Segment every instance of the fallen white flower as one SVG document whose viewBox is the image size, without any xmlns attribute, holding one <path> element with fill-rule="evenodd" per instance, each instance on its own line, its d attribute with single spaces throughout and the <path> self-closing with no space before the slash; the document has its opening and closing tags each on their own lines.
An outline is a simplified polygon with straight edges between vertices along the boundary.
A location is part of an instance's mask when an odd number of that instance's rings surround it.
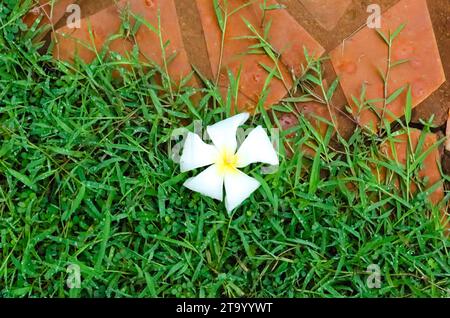
<svg viewBox="0 0 450 318">
<path fill-rule="evenodd" d="M 265 130 L 260 125 L 252 130 L 236 153 L 237 145 L 236 133 L 238 128 L 249 118 L 249 113 L 242 113 L 207 127 L 208 134 L 212 141 L 213 145 L 204 143 L 197 134 L 189 132 L 184 146 L 183 153 L 180 159 L 181 171 L 186 172 L 197 168 L 210 166 L 195 177 L 188 179 L 183 185 L 191 190 L 220 201 L 223 201 L 223 190 L 224 184 L 226 193 L 225 202 L 226 209 L 229 213 L 251 195 L 260 185 L 257 180 L 238 170 L 253 163 L 264 163 L 272 165 L 278 165 L 279 161 L 275 150 Z"/>
</svg>

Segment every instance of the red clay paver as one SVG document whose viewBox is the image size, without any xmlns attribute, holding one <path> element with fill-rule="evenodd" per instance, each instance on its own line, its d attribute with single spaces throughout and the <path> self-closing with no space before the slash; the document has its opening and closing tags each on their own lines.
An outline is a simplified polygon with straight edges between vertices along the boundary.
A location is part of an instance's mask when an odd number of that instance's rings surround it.
<svg viewBox="0 0 450 318">
<path fill-rule="evenodd" d="M 397 66 L 392 69 L 388 86 L 388 96 L 401 87 L 410 84 L 412 89 L 413 107 L 417 106 L 441 85 L 445 81 L 445 77 L 427 5 L 426 0 L 402 0 L 382 15 L 382 33 L 394 32 L 401 24 L 406 23 L 405 27 L 395 40 L 392 49 L 392 62 L 407 59 L 407 62 Z M 362 84 L 366 85 L 366 99 L 378 99 L 384 97 L 384 85 L 378 70 L 386 73 L 387 65 L 388 50 L 386 44 L 374 29 L 366 27 L 340 45 L 330 53 L 334 69 L 340 77 L 340 82 L 349 104 L 356 110 L 356 106 L 351 97 L 359 98 Z M 383 103 L 377 101 L 374 105 L 378 115 L 371 110 L 365 108 L 360 115 L 359 122 L 362 126 L 370 127 L 375 130 L 383 111 Z M 384 114 L 387 119 L 391 121 L 404 115 L 405 109 L 406 89 L 395 101 L 388 105 Z"/>
<path fill-rule="evenodd" d="M 60 60 L 72 62 L 78 57 L 87 63 L 91 63 L 100 52 L 109 38 L 118 33 L 122 22 L 120 18 L 120 9 L 116 6 L 111 6 L 81 20 L 81 28 L 70 28 L 65 26 L 57 30 L 54 35 L 56 45 L 54 51 L 54 57 Z M 125 54 L 132 49 L 132 42 L 122 38 L 113 40 L 109 45 L 111 50 L 121 54 Z M 123 0 L 120 5 L 124 4 Z"/>
<path fill-rule="evenodd" d="M 268 35 L 268 40 L 277 53 L 281 54 L 281 60 L 290 72 L 299 77 L 302 73 L 302 68 L 306 63 L 306 59 L 304 55 L 304 48 L 306 48 L 310 56 L 319 57 L 325 52 L 324 48 L 308 33 L 286 9 L 279 9 L 266 11 L 265 22 L 270 22 L 271 24 Z M 262 21 L 264 16 L 262 8 L 263 0 L 253 1 L 253 10 L 255 11 L 259 21 Z M 266 6 L 269 7 L 280 5 L 276 0 L 266 0 Z"/>
<path fill-rule="evenodd" d="M 267 108 L 281 100 L 292 86 L 292 74 L 299 74 L 301 70 L 301 64 L 305 64 L 305 58 L 303 52 L 303 45 L 307 48 L 311 55 L 320 56 L 324 50 L 289 14 L 286 10 L 282 9 L 267 11 L 265 15 L 261 9 L 262 0 L 252 1 L 244 0 L 228 1 L 226 7 L 224 1 L 219 1 L 224 16 L 224 11 L 230 13 L 236 10 L 234 14 L 229 17 L 225 34 L 222 58 L 221 51 L 222 32 L 217 19 L 213 1 L 209 0 L 196 0 L 197 5 L 200 15 L 207 46 L 211 67 L 214 75 L 219 74 L 219 85 L 222 89 L 222 93 L 225 97 L 229 84 L 228 69 L 236 77 L 240 72 L 239 91 L 239 97 L 237 103 L 238 110 L 253 112 L 261 96 L 261 93 L 266 85 L 266 80 L 269 74 L 262 64 L 272 69 L 276 67 L 275 63 L 267 54 L 254 54 L 250 52 L 251 47 L 260 43 L 257 39 L 247 38 L 255 35 L 249 28 L 246 22 L 252 25 L 262 37 L 265 25 L 271 21 L 271 25 L 267 39 L 274 50 L 281 55 L 281 62 L 277 63 L 283 80 L 272 78 L 268 86 L 268 95 L 263 106 Z M 276 1 L 269 0 L 266 5 L 271 6 L 277 4 Z"/>
<path fill-rule="evenodd" d="M 437 189 L 429 195 L 429 199 L 432 204 L 437 205 L 444 199 L 444 193 L 443 180 L 440 172 L 439 165 L 441 158 L 439 150 L 436 146 L 438 139 L 437 134 L 429 133 L 425 135 L 422 147 L 419 154 L 414 158 L 417 158 L 428 151 L 434 146 L 434 147 L 425 157 L 419 169 L 418 177 L 424 181 L 426 188 L 421 190 L 428 189 L 437 184 L 440 183 Z M 406 167 L 408 156 L 411 156 L 411 149 L 415 152 L 418 146 L 422 132 L 417 129 L 410 129 L 410 135 L 411 147 L 408 142 L 408 135 L 404 133 L 394 137 L 388 141 L 381 145 L 381 152 L 388 158 L 394 161 L 402 167 Z M 378 172 L 374 171 L 380 180 L 386 180 L 388 175 L 385 167 L 383 167 L 378 169 Z M 447 225 L 447 230 L 450 230 L 450 223 L 447 223 L 448 219 L 445 208 L 441 208 L 443 223 Z M 418 190 L 418 185 L 411 181 L 410 186 L 410 190 L 414 195 Z M 398 188 L 399 184 L 399 179 L 394 177 L 393 182 Z"/>
<path fill-rule="evenodd" d="M 163 45 L 167 45 L 164 51 L 166 58 L 168 74 L 177 83 L 190 74 L 192 69 L 183 44 L 175 5 L 173 0 L 121 0 L 115 5 L 110 6 L 92 15 L 82 19 L 80 29 L 71 29 L 65 26 L 55 31 L 56 45 L 54 53 L 55 57 L 61 60 L 72 62 L 77 54 L 83 60 L 88 63 L 92 62 L 111 37 L 119 32 L 122 23 L 121 14 L 127 9 L 135 21 L 133 15 L 138 16 L 147 23 L 141 25 L 134 38 L 120 38 L 110 41 L 109 50 L 125 55 L 132 50 L 135 40 L 140 52 L 140 60 L 145 63 L 155 63 L 164 69 L 163 55 L 159 35 L 154 31 L 158 29 L 158 11 L 160 15 Z M 151 25 L 154 30 L 146 25 Z"/>
<path fill-rule="evenodd" d="M 319 24 L 321 26 L 328 31 L 334 30 L 340 19 L 345 13 L 350 4 L 351 4 L 352 0 L 299 0 L 304 6 L 314 17 Z"/>
<path fill-rule="evenodd" d="M 71 4 L 76 3 L 76 0 L 56 0 L 52 2 L 51 0 L 37 0 L 36 4 L 32 10 L 27 14 L 25 16 L 23 20 L 25 24 L 29 27 L 31 27 L 38 17 L 42 16 L 39 26 L 49 25 L 53 26 L 65 15 L 67 7 Z M 41 34 L 41 37 L 44 37 L 48 32 Z"/>
<path fill-rule="evenodd" d="M 323 138 L 326 134 L 329 126 L 323 119 L 328 120 L 326 121 L 331 122 L 331 117 L 327 107 L 324 105 L 317 102 L 305 102 L 303 103 L 297 103 L 296 108 L 297 112 L 303 114 L 304 118 L 309 121 L 312 125 Z M 286 130 L 299 125 L 299 121 L 296 115 L 292 113 L 279 113 L 278 118 L 282 130 Z M 301 150 L 307 157 L 312 158 L 314 157 L 316 153 L 314 149 L 306 145 L 304 145 Z M 290 147 L 285 147 L 287 152 L 288 156 L 293 156 L 291 149 L 293 145 L 290 145 Z M 292 139 L 293 135 L 292 134 L 287 136 Z"/>
</svg>

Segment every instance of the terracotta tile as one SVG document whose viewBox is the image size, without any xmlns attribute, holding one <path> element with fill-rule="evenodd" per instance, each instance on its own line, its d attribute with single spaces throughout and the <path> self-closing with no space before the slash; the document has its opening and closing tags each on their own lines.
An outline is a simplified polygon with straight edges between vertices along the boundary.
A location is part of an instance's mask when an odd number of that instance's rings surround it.
<svg viewBox="0 0 450 318">
<path fill-rule="evenodd" d="M 78 0 L 77 3 L 81 6 L 82 10 L 81 14 L 82 18 L 93 15 L 94 14 L 113 5 L 119 1 L 115 0 L 94 0 L 96 1 L 88 0 Z"/>
<path fill-rule="evenodd" d="M 414 108 L 423 101 L 445 81 L 445 77 L 428 10 L 426 0 L 402 0 L 382 15 L 382 31 L 386 34 L 395 30 L 403 23 L 408 23 L 394 42 L 392 53 L 392 62 L 407 58 L 408 61 L 392 69 L 388 88 L 388 96 L 400 87 L 411 84 Z M 387 46 L 375 30 L 366 27 L 344 42 L 330 53 L 335 72 L 342 78 L 340 82 L 349 104 L 357 110 L 351 96 L 360 97 L 362 83 L 366 83 L 367 93 L 367 99 L 383 98 L 384 92 L 382 80 L 376 69 L 386 72 L 388 51 Z M 406 90 L 395 101 L 388 105 L 385 116 L 390 121 L 404 115 Z M 379 119 L 373 111 L 367 109 L 362 111 L 359 121 L 361 125 L 371 127 L 375 130 Z M 383 113 L 383 103 L 379 102 L 374 105 L 379 115 Z"/>
<path fill-rule="evenodd" d="M 311 124 L 323 138 L 326 135 L 329 125 L 323 121 L 318 118 L 321 118 L 326 120 L 331 123 L 331 118 L 330 114 L 326 105 L 321 104 L 317 102 L 305 102 L 303 103 L 297 103 L 296 108 L 297 112 L 302 114 Z M 296 115 L 292 113 L 280 113 L 277 114 L 282 130 L 286 130 L 299 125 L 299 121 Z M 302 149 L 301 149 L 307 157 L 313 158 L 315 155 L 315 151 L 311 147 L 304 145 Z M 285 149 L 290 157 L 294 154 L 291 152 L 292 145 L 286 145 Z M 290 138 L 294 137 L 293 133 L 286 137 Z"/>
<path fill-rule="evenodd" d="M 394 137 L 381 145 L 381 152 L 388 158 L 395 161 L 401 166 L 406 167 L 407 159 L 411 152 L 410 151 L 408 143 L 408 135 L 404 133 Z M 441 160 L 439 149 L 436 146 L 425 158 L 421 167 L 418 173 L 418 177 L 425 181 L 424 178 L 428 178 L 424 187 L 427 189 L 440 182 L 443 182 L 438 164 Z M 424 153 L 438 142 L 437 134 L 428 133 L 425 137 L 422 149 L 420 154 Z M 442 183 L 429 197 L 431 203 L 435 205 L 439 204 L 444 199 L 444 188 Z M 416 151 L 422 132 L 416 129 L 410 129 L 411 145 L 413 151 Z M 386 180 L 387 173 L 385 168 L 379 168 L 377 173 L 374 168 L 374 171 L 380 180 Z M 416 193 L 418 189 L 417 184 L 411 182 L 410 187 L 411 193 Z M 395 176 L 393 181 L 398 188 L 399 185 L 399 179 Z M 445 209 L 443 209 L 442 213 L 446 221 Z M 449 225 L 448 229 L 450 229 L 450 223 Z"/>
<path fill-rule="evenodd" d="M 257 104 L 269 73 L 260 65 L 265 65 L 272 69 L 277 66 L 266 54 L 249 54 L 250 46 L 258 44 L 259 40 L 244 38 L 254 35 L 247 26 L 244 19 L 254 27 L 259 34 L 263 35 L 263 15 L 260 6 L 263 2 L 259 0 L 252 2 L 245 0 L 228 1 L 225 8 L 223 2 L 219 2 L 222 7 L 229 12 L 241 8 L 228 19 L 227 30 L 224 39 L 223 57 L 221 62 L 221 42 L 222 34 L 216 16 L 212 0 L 196 0 L 197 5 L 200 15 L 207 46 L 212 72 L 215 78 L 219 72 L 219 84 L 225 94 L 229 85 L 228 70 L 236 77 L 240 70 L 241 75 L 239 85 L 240 96 L 237 102 L 237 107 L 240 112 L 244 110 L 252 112 Z M 268 40 L 276 51 L 282 54 L 281 62 L 277 63 L 284 81 L 273 78 L 268 86 L 269 93 L 264 105 L 267 108 L 276 103 L 286 95 L 292 86 L 291 68 L 299 74 L 301 64 L 305 62 L 303 51 L 304 44 L 310 52 L 314 52 L 318 55 L 323 54 L 323 48 L 284 10 L 274 10 L 267 13 L 264 19 L 265 22 L 272 21 L 272 26 L 268 35 Z M 276 4 L 276 1 L 269 0 L 268 5 Z M 251 4 L 242 8 L 246 4 Z"/>
<path fill-rule="evenodd" d="M 301 102 L 295 104 L 296 113 L 301 114 L 308 120 L 314 129 L 324 138 L 329 128 L 329 123 L 333 122 L 327 105 L 314 101 L 310 101 L 308 102 Z M 286 130 L 300 124 L 297 117 L 294 113 L 287 113 L 275 112 L 276 115 L 280 123 L 282 130 Z M 315 152 L 310 146 L 304 146 L 301 150 L 309 157 L 315 157 Z M 342 122 L 336 121 L 337 127 L 333 127 L 333 134 L 335 134 L 337 130 L 341 131 Z M 321 96 L 322 94 L 320 87 L 316 86 L 313 90 L 316 95 Z M 332 99 L 332 104 L 339 102 L 340 98 L 335 94 Z M 337 112 L 335 107 L 331 105 L 331 110 L 336 119 Z M 329 88 L 327 80 L 323 80 L 323 85 L 326 91 Z M 290 134 L 287 138 L 292 138 L 294 134 Z M 290 150 L 291 146 L 287 146 L 286 149 Z M 292 155 L 289 150 L 288 155 Z"/>
<path fill-rule="evenodd" d="M 117 3 L 81 20 L 81 29 L 70 29 L 66 27 L 62 27 L 55 32 L 56 39 L 55 58 L 72 62 L 76 54 L 86 62 L 91 62 L 96 56 L 95 50 L 99 52 L 111 36 L 119 32 L 122 21 L 120 16 L 121 12 L 129 8 L 132 13 L 141 17 L 148 23 L 157 29 L 158 23 L 158 9 L 160 13 L 163 43 L 169 42 L 165 50 L 166 60 L 169 60 L 167 67 L 172 80 L 178 83 L 183 78 L 190 74 L 192 70 L 183 44 L 175 7 L 173 0 L 122 0 Z M 135 36 L 136 43 L 140 52 L 140 61 L 147 63 L 155 63 L 164 68 L 161 47 L 158 35 L 142 24 Z M 125 55 L 133 49 L 133 39 L 122 39 L 113 40 L 109 46 L 110 50 Z M 89 36 L 92 29 L 93 39 Z"/>
<path fill-rule="evenodd" d="M 281 60 L 287 67 L 290 73 L 293 73 L 298 76 L 302 74 L 302 67 L 306 62 L 304 55 L 304 46 L 308 51 L 309 55 L 316 57 L 320 57 L 326 50 L 304 29 L 286 9 L 280 10 L 272 10 L 266 11 L 265 21 L 271 21 L 271 26 L 268 35 L 268 40 L 277 52 L 281 54 Z M 261 5 L 261 1 L 254 3 L 253 8 L 257 14 L 259 20 L 262 21 L 263 17 L 263 12 Z M 266 0 L 266 6 L 271 6 L 280 5 L 276 0 Z"/>
<path fill-rule="evenodd" d="M 39 24 L 40 27 L 47 25 L 51 25 L 53 26 L 65 15 L 67 7 L 71 4 L 76 3 L 76 0 L 57 0 L 53 1 L 53 6 L 51 0 L 39 0 L 31 11 L 27 14 L 25 16 L 23 20 L 25 24 L 31 27 L 38 17 L 42 15 L 42 18 Z M 42 39 L 48 32 L 41 34 Z"/>
<path fill-rule="evenodd" d="M 109 37 L 117 33 L 120 29 L 121 21 L 119 14 L 120 9 L 115 6 L 111 6 L 95 14 L 81 20 L 81 28 L 78 29 L 74 28 L 72 29 L 65 26 L 57 30 L 54 34 L 56 45 L 54 51 L 55 58 L 65 61 L 73 62 L 76 56 L 87 63 L 91 63 L 102 49 Z M 110 45 L 117 53 L 124 54 L 132 49 L 132 43 L 124 39 L 118 39 L 113 41 Z"/>
<path fill-rule="evenodd" d="M 344 15 L 352 0 L 300 0 L 300 1 L 308 11 L 312 14 L 319 24 L 321 26 L 325 29 L 329 31 L 333 30 L 339 22 L 340 18 Z"/>
</svg>

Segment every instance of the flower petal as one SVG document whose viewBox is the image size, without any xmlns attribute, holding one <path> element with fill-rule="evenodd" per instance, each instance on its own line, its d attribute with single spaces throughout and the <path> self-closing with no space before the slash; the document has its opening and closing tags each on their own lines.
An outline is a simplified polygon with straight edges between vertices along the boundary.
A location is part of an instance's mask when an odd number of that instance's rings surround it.
<svg viewBox="0 0 450 318">
<path fill-rule="evenodd" d="M 224 180 L 223 176 L 219 175 L 217 165 L 212 165 L 206 169 L 198 175 L 185 181 L 184 186 L 193 191 L 198 192 L 204 195 L 220 201 L 224 200 L 223 199 L 223 186 Z"/>
<path fill-rule="evenodd" d="M 230 212 L 238 206 L 254 192 L 261 184 L 255 179 L 238 170 L 233 173 L 226 174 L 224 179 L 226 194 L 225 201 L 225 205 L 228 212 Z"/>
<path fill-rule="evenodd" d="M 252 130 L 240 147 L 237 153 L 237 158 L 238 160 L 237 167 L 240 168 L 244 167 L 250 164 L 259 162 L 262 163 L 266 163 L 272 165 L 278 165 L 279 163 L 278 157 L 276 152 L 265 130 L 260 126 L 259 126 Z"/>
<path fill-rule="evenodd" d="M 193 133 L 189 132 L 186 138 L 184 146 L 182 155 L 180 159 L 180 164 L 181 172 L 189 171 L 197 168 L 206 166 L 214 163 L 218 155 L 218 151 L 214 146 L 204 143 L 198 135 Z"/>
<path fill-rule="evenodd" d="M 225 150 L 230 153 L 235 153 L 237 146 L 237 142 L 236 138 L 237 128 L 244 123 L 249 117 L 249 113 L 241 113 L 236 115 L 212 125 L 207 127 L 207 132 L 213 143 L 219 150 Z"/>
</svg>

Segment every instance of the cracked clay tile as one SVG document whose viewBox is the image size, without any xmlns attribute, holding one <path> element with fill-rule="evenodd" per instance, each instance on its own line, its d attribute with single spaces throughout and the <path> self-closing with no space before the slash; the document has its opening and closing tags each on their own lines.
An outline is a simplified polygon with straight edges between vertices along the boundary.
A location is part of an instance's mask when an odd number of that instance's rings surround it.
<svg viewBox="0 0 450 318">
<path fill-rule="evenodd" d="M 168 74 L 177 83 L 190 74 L 192 70 L 182 40 L 174 0 L 122 0 L 115 4 L 82 19 L 80 29 L 71 29 L 65 26 L 55 31 L 56 45 L 54 56 L 59 59 L 66 61 L 73 61 L 76 55 L 86 62 L 91 62 L 96 56 L 96 51 L 100 52 L 111 37 L 119 32 L 122 23 L 121 14 L 129 9 L 132 17 L 131 21 L 135 21 L 134 16 L 138 16 L 146 22 L 141 24 L 133 39 L 117 38 L 110 41 L 109 49 L 123 55 L 130 53 L 133 47 L 133 40 L 135 39 L 140 54 L 139 59 L 145 63 L 155 63 L 164 69 L 163 54 L 158 35 L 148 25 L 158 29 L 158 11 L 160 15 L 162 40 L 167 45 L 164 51 L 166 57 Z M 194 77 L 190 84 L 196 86 Z M 92 39 L 89 32 L 92 32 Z"/>
<path fill-rule="evenodd" d="M 303 54 L 303 43 L 307 46 L 310 52 L 318 52 L 318 56 L 323 53 L 323 48 L 284 10 L 272 10 L 264 19 L 265 23 L 271 21 L 272 25 L 268 34 L 268 40 L 273 48 L 283 55 L 281 59 L 283 63 L 276 63 L 266 54 L 250 52 L 252 46 L 258 45 L 260 40 L 248 37 L 256 35 L 249 29 L 247 23 L 253 26 L 259 34 L 263 36 L 263 15 L 260 7 L 262 1 L 251 2 L 244 0 L 228 1 L 226 7 L 224 2 L 219 1 L 220 9 L 233 14 L 229 16 L 224 40 L 223 55 L 221 48 L 222 33 L 217 19 L 213 1 L 209 0 L 196 0 L 206 41 L 213 76 L 218 77 L 223 96 L 225 96 L 230 84 L 228 70 L 236 79 L 240 74 L 239 87 L 239 92 L 236 104 L 239 111 L 246 111 L 253 112 L 261 97 L 261 93 L 266 86 L 268 93 L 264 106 L 267 108 L 281 100 L 288 92 L 292 85 L 292 77 L 289 70 L 291 68 L 300 69 L 299 65 L 306 60 Z M 278 78 L 272 76 L 270 83 L 266 83 L 269 74 L 266 68 L 273 69 L 279 67 Z M 276 4 L 276 1 L 269 0 L 269 4 Z M 300 45 L 302 51 L 298 51 Z"/>
<path fill-rule="evenodd" d="M 344 15 L 347 9 L 352 2 L 352 0 L 299 0 L 303 5 L 311 14 L 322 27 L 328 31 L 330 31 L 334 29 L 342 16 Z"/>
<path fill-rule="evenodd" d="M 392 48 L 392 63 L 403 61 L 404 63 L 396 66 L 391 70 L 390 79 L 388 83 L 388 97 L 401 87 L 406 87 L 398 98 L 388 105 L 385 112 L 385 118 L 391 121 L 404 115 L 407 85 L 411 84 L 413 108 L 425 99 L 445 81 L 445 77 L 431 21 L 426 0 L 402 0 L 383 14 L 381 20 L 383 33 L 394 32 L 401 24 L 406 23 L 405 27 L 395 39 Z M 367 28 L 367 26 L 333 50 L 330 54 L 334 69 L 340 77 L 340 82 L 348 102 L 353 107 L 355 114 L 357 109 L 352 97 L 359 98 L 363 82 L 366 88 L 366 100 L 384 98 L 384 89 L 383 82 L 378 70 L 386 72 L 387 66 L 388 49 L 386 44 L 374 29 Z M 360 125 L 376 130 L 379 119 L 383 113 L 383 103 L 378 100 L 373 102 L 376 112 L 366 107 L 362 110 L 358 119 Z"/>
<path fill-rule="evenodd" d="M 440 183 L 434 192 L 429 195 L 430 202 L 435 205 L 439 204 L 444 199 L 444 191 L 443 182 L 439 166 L 441 160 L 441 156 L 439 150 L 436 146 L 438 139 L 437 135 L 432 133 L 427 133 L 423 140 L 423 145 L 419 155 L 416 155 L 416 158 L 428 152 L 423 161 L 417 176 L 424 181 L 425 188 L 428 189 Z M 394 137 L 381 145 L 381 152 L 388 158 L 395 161 L 401 166 L 406 167 L 407 161 L 410 153 L 407 133 L 403 133 Z M 413 151 L 416 151 L 423 132 L 417 129 L 410 129 L 410 140 Z M 382 167 L 375 174 L 382 180 L 386 180 L 387 175 L 386 168 Z M 411 183 L 410 187 L 411 193 L 416 193 L 418 189 L 417 184 Z M 395 179 L 395 184 L 397 188 L 399 185 L 399 179 Z M 445 222 L 445 210 L 442 210 L 442 215 Z M 447 228 L 450 229 L 450 222 Z M 434 146 L 431 150 L 429 149 Z"/>
</svg>

